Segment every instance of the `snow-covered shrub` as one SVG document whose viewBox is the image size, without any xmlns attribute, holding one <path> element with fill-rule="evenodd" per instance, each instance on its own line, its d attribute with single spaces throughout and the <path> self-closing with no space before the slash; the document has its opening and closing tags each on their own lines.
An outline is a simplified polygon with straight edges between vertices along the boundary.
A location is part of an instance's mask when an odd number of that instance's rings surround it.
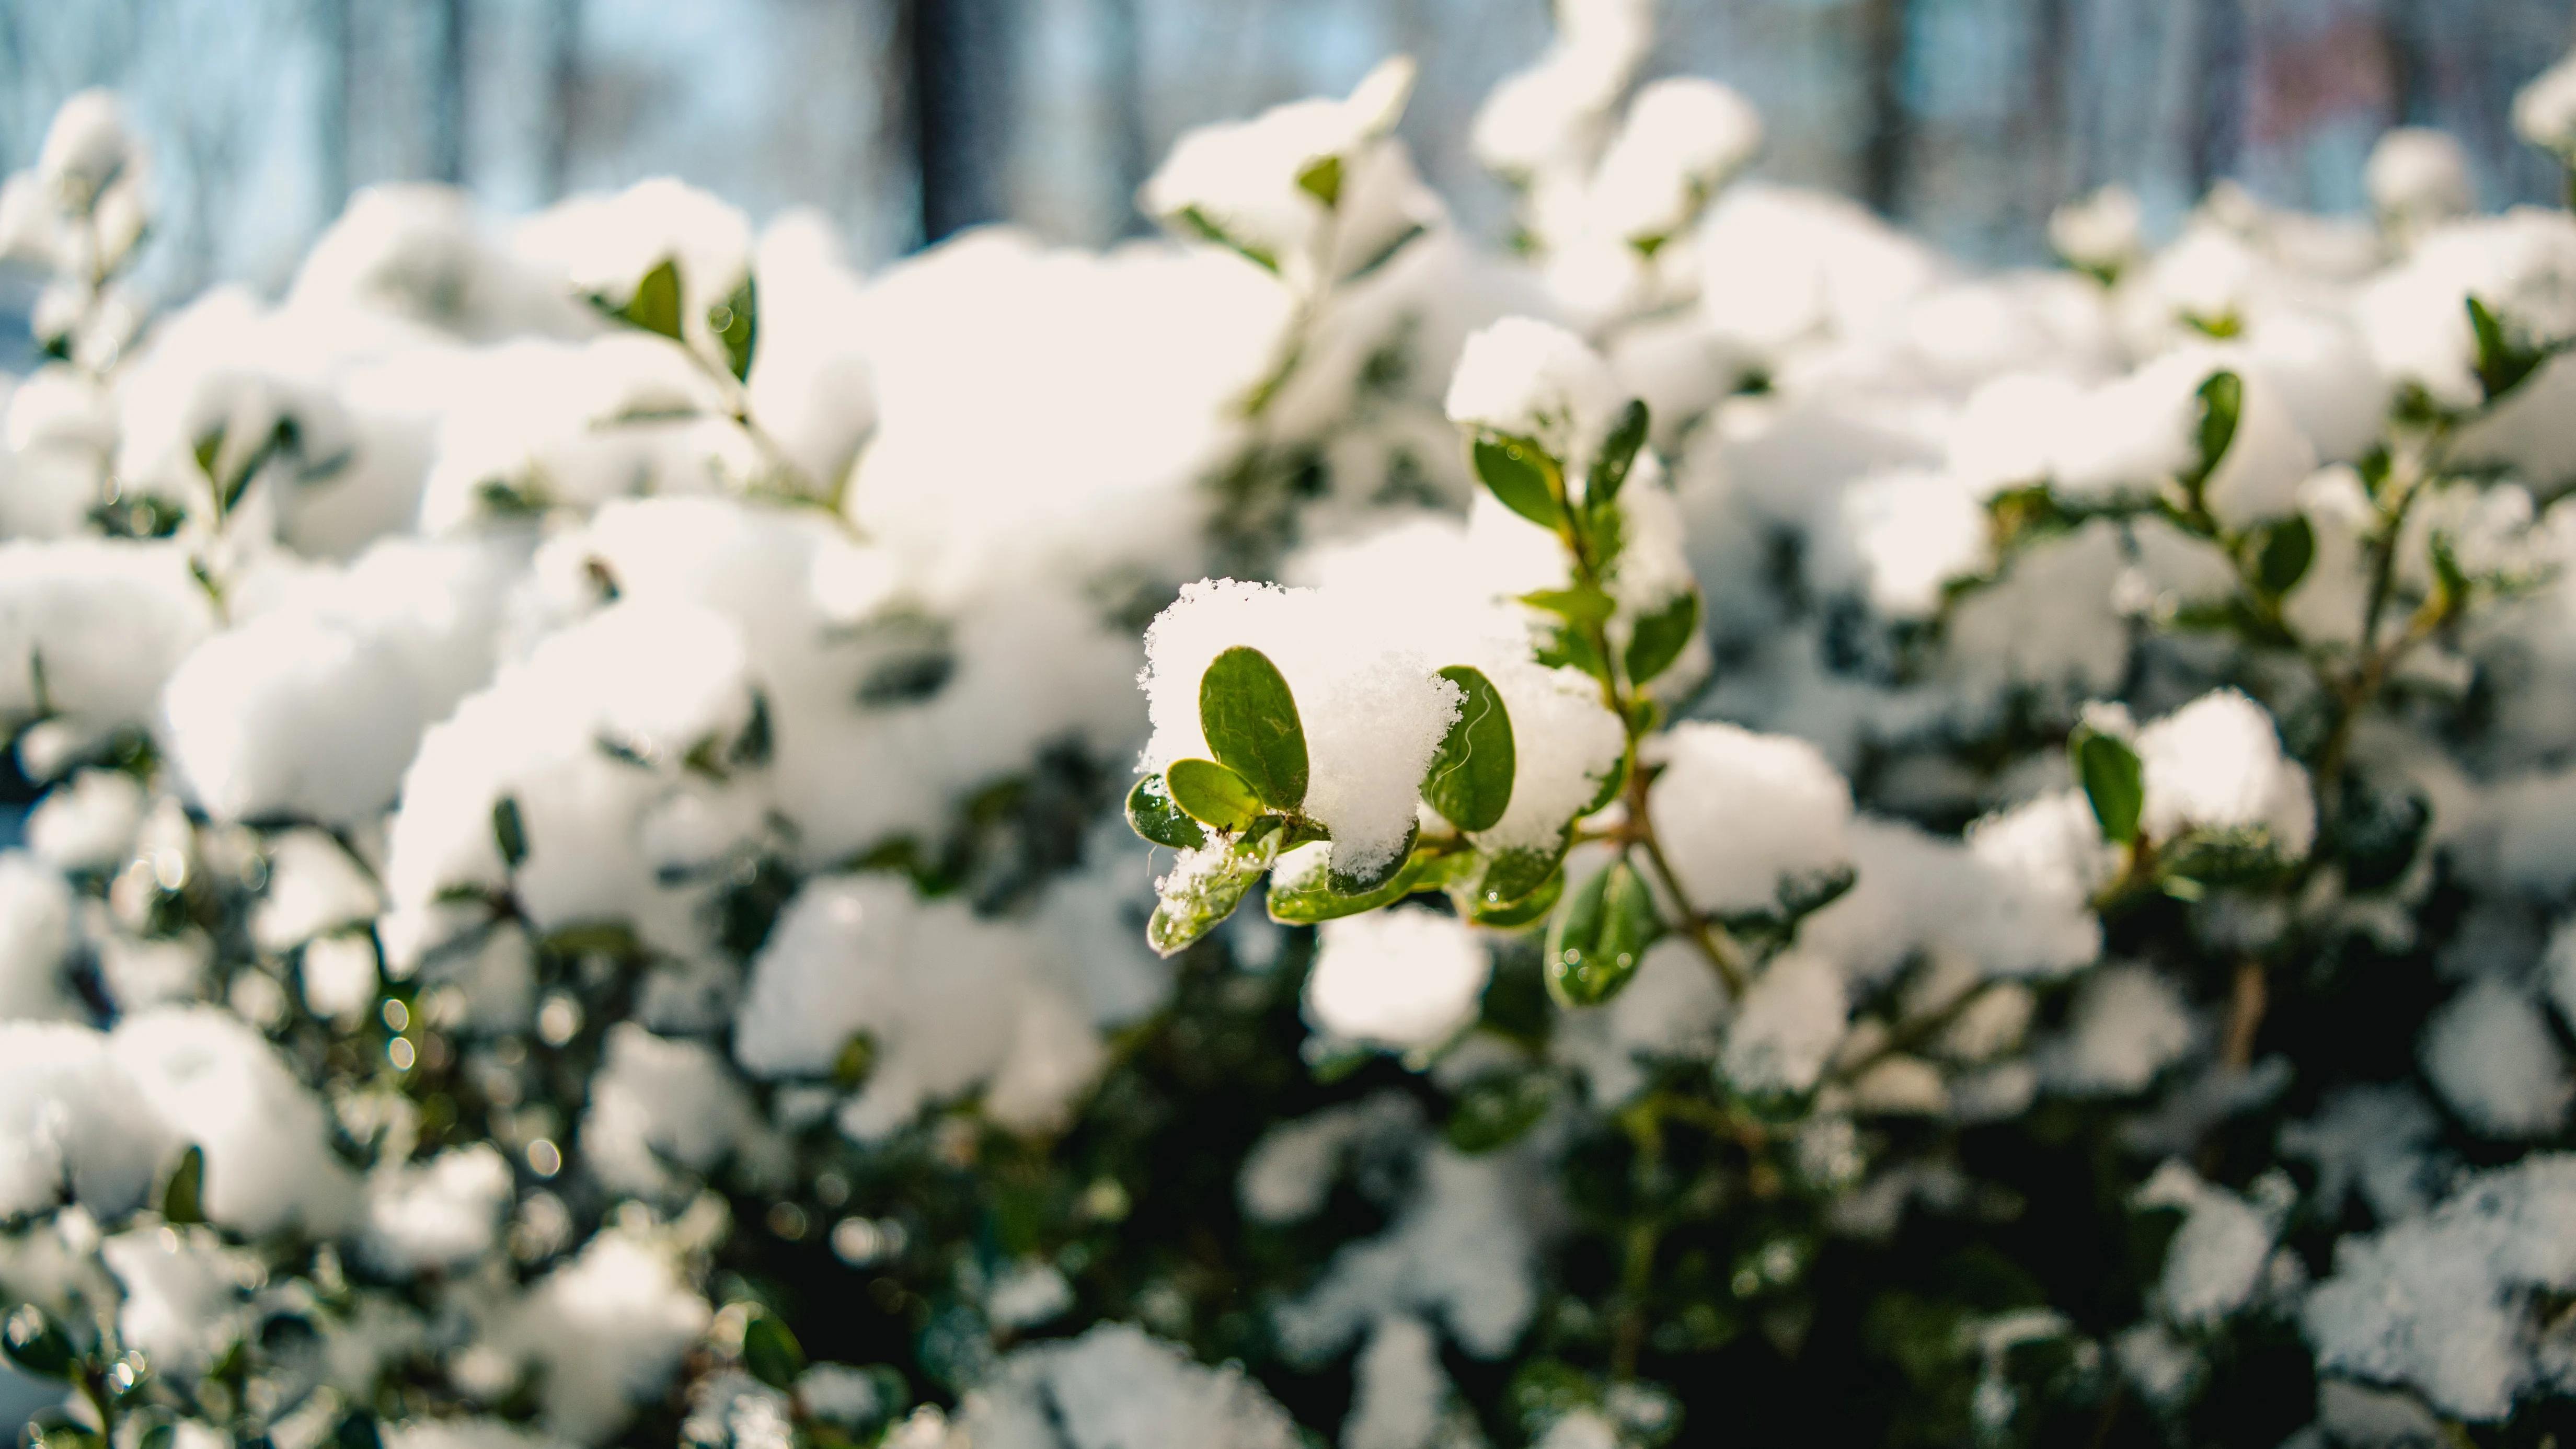
<svg viewBox="0 0 2576 1449">
<path fill-rule="evenodd" d="M 2286 214 L 2223 185 L 2160 244 L 2121 191 L 2073 202 L 2048 228 L 2065 269 L 1975 275 L 1834 199 L 1744 179 L 1762 129 L 1741 97 L 1690 77 L 1640 82 L 1653 27 L 1636 0 L 1564 0 L 1552 48 L 1494 91 L 1473 142 L 1522 200 L 1508 250 L 1461 235 L 1394 135 L 1415 67 L 1185 137 L 1139 197 L 1171 237 L 1092 256 L 991 228 L 863 277 L 810 216 L 766 226 L 671 180 L 501 223 L 437 187 L 362 192 L 278 302 L 223 288 L 156 317 L 121 281 L 149 229 L 150 167 L 110 97 L 80 96 L 0 198 L 0 256 L 39 275 L 41 365 L 0 400 L 0 695 L 24 832 L 0 858 L 0 1349 L 66 1392 L 31 1428 L 39 1445 L 510 1446 L 1631 1446 L 1760 1438 L 1891 1444 L 2546 1444 L 2576 1423 L 2576 574 L 2576 219 L 2530 207 L 2482 217 L 2457 144 L 2396 130 L 2369 160 L 2370 223 Z M 2528 140 L 2576 158 L 2576 73 L 2562 64 L 2514 107 Z"/>
</svg>

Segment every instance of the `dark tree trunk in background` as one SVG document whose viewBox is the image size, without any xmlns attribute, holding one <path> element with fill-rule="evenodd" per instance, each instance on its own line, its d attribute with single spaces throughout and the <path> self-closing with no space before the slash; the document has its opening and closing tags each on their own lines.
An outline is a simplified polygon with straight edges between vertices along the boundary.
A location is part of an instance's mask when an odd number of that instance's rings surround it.
<svg viewBox="0 0 2576 1449">
<path fill-rule="evenodd" d="M 2055 206 L 2082 189 L 2076 161 L 2077 144 L 2070 101 L 2073 58 L 2072 0 L 2033 0 L 2031 20 L 2033 76 L 2027 137 L 2034 145 L 2035 174 L 2027 185 L 2038 201 L 2038 214 L 2044 219 Z"/>
<path fill-rule="evenodd" d="M 2194 198 L 2205 195 L 2212 183 L 2232 172 L 2242 153 L 2245 131 L 2249 49 L 2244 0 L 2198 0 L 2193 16 L 2194 60 L 2188 158 Z"/>
<path fill-rule="evenodd" d="M 1866 129 L 1863 137 L 1860 176 L 1863 200 L 1878 214 L 1892 218 L 1900 213 L 1912 122 L 1905 94 L 1905 72 L 1909 39 L 1911 0 L 1861 0 L 1859 47 L 1866 91 Z"/>
<path fill-rule="evenodd" d="M 2378 21 L 2387 75 L 2389 125 L 2425 124 L 2433 118 L 2431 76 L 2416 5 L 2409 0 L 2382 0 Z"/>
<path fill-rule="evenodd" d="M 1104 52 L 1103 87 L 1110 111 L 1111 185 L 1116 188 L 1112 210 L 1115 234 L 1129 237 L 1152 229 L 1137 203 L 1137 193 L 1151 172 L 1153 158 L 1145 118 L 1144 72 L 1138 0 L 1097 0 Z"/>
<path fill-rule="evenodd" d="M 465 178 L 466 126 L 466 93 L 468 77 L 469 0 L 439 0 L 439 21 L 432 94 L 432 172 L 436 180 L 460 186 Z"/>
<path fill-rule="evenodd" d="M 329 72 L 330 91 L 324 98 L 325 115 L 319 140 L 319 186 L 322 217 L 327 221 L 341 213 L 355 184 L 349 137 L 355 120 L 359 67 L 354 0 L 317 0 L 315 10 Z"/>
<path fill-rule="evenodd" d="M 561 198 L 567 191 L 580 91 L 580 43 L 582 0 L 548 0 L 545 38 L 547 66 L 546 129 L 542 158 L 542 181 L 547 198 Z"/>
<path fill-rule="evenodd" d="M 899 52 L 908 63 L 909 124 L 919 180 L 922 241 L 926 246 L 966 227 L 1001 217 L 1000 173 L 1008 118 L 1008 0 L 902 0 Z"/>
</svg>

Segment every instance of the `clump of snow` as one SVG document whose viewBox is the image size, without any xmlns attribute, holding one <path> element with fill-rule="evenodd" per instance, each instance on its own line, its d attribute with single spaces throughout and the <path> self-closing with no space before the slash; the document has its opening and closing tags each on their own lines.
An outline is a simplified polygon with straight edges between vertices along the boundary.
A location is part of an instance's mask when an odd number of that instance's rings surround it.
<svg viewBox="0 0 2576 1449">
<path fill-rule="evenodd" d="M 2552 1136 L 2564 1123 L 2576 1089 L 2538 1003 L 2520 989 L 2492 977 L 2480 977 L 2434 1013 L 2425 1026 L 2420 1047 L 2425 1074 L 2445 1102 L 2484 1135 L 2512 1139 Z"/>
<path fill-rule="evenodd" d="M 1667 854 L 1692 904 L 1703 911 L 1756 912 L 1777 908 L 1785 887 L 1799 890 L 1848 866 L 1850 855 L 1847 833 L 1851 817 L 1850 788 L 1818 749 L 1794 737 L 1762 735 L 1728 724 L 1688 722 L 1655 739 L 1648 762 L 1661 765 L 1649 801 Z"/>
<path fill-rule="evenodd" d="M 2140 827 L 2153 838 L 2169 839 L 2189 831 L 2257 830 L 2273 849 L 2290 858 L 2304 855 L 2315 834 L 2314 806 L 2306 770 L 2285 756 L 2270 716 L 2240 691 L 2216 690 L 2139 731 L 2134 745 L 2144 770 L 2145 799 Z"/>
<path fill-rule="evenodd" d="M 2274 1178 L 2258 1184 L 2255 1201 L 2206 1182 L 2180 1161 L 2167 1160 L 2140 1189 L 2136 1200 L 2143 1206 L 2181 1209 L 2186 1216 L 2168 1245 L 2158 1287 L 2159 1306 L 2172 1323 L 2185 1328 L 2210 1327 L 2249 1304 L 2259 1286 L 2291 1195 L 2286 1183 Z"/>
<path fill-rule="evenodd" d="M 2505 1418 L 2517 1396 L 2555 1370 L 2543 1359 L 2529 1317 L 2536 1292 L 2576 1288 L 2576 1157 L 2541 1154 L 2470 1177 L 2429 1215 L 2338 1241 L 2332 1274 L 2310 1291 L 2300 1318 L 2321 1370 L 2413 1388 L 2445 1415 L 2483 1423 Z"/>
<path fill-rule="evenodd" d="M 2046 1080 L 2058 1090 L 2083 1094 L 2127 1094 L 2142 1090 L 2166 1067 L 2185 1055 L 2199 1038 L 2199 1029 L 2178 988 L 2165 976 L 2139 964 L 2117 964 L 2089 974 L 2078 988 L 2064 1035 L 2044 1057 Z"/>
<path fill-rule="evenodd" d="M 1144 754 L 1143 768 L 1161 770 L 1174 759 L 1211 754 L 1200 727 L 1200 679 L 1223 650 L 1241 645 L 1260 650 L 1281 671 L 1297 706 L 1309 757 L 1309 788 L 1302 808 L 1332 832 L 1332 864 L 1347 873 L 1370 874 L 1394 856 L 1414 824 L 1419 786 L 1434 752 L 1460 709 L 1460 692 L 1411 646 L 1400 631 L 1363 606 L 1325 591 L 1216 580 L 1188 585 L 1146 632 L 1148 668 L 1142 680 L 1155 733 Z"/>
<path fill-rule="evenodd" d="M 1300 1441 L 1293 1420 L 1238 1368 L 1202 1368 L 1181 1351 L 1128 1323 L 1104 1323 L 1073 1339 L 1034 1345 L 1006 1356 L 988 1378 L 967 1394 L 956 1427 L 967 1443 L 992 1449 L 1293 1449 Z"/>
<path fill-rule="evenodd" d="M 1623 399 L 1606 364 L 1580 337 L 1552 324 L 1529 317 L 1508 317 L 1470 336 L 1451 380 L 1445 404 L 1449 418 L 1463 426 L 1533 440 L 1564 466 L 1568 491 L 1579 497 L 1590 456 L 1615 421 Z"/>
<path fill-rule="evenodd" d="M 1464 1349 L 1480 1358 L 1497 1358 L 1511 1349 L 1538 1304 L 1534 1270 L 1539 1239 L 1527 1211 L 1527 1191 L 1506 1154 L 1469 1157 L 1437 1143 L 1420 1160 L 1418 1182 L 1383 1234 L 1340 1248 L 1312 1289 L 1274 1311 L 1273 1322 L 1283 1348 L 1294 1358 L 1312 1361 L 1329 1355 L 1390 1314 L 1404 1313 L 1439 1322 Z"/>
<path fill-rule="evenodd" d="M 2456 138 L 2444 131 L 2418 127 L 2398 127 L 2384 133 L 2374 145 L 2364 168 L 2364 186 L 2374 209 L 2391 228 L 2403 232 L 2475 211 L 2477 198 L 2467 154 Z"/>
<path fill-rule="evenodd" d="M 158 1008 L 121 1019 L 109 1037 L 109 1050 L 143 1104 L 168 1124 L 171 1136 L 204 1149 L 203 1206 L 209 1220 L 253 1238 L 297 1226 L 315 1234 L 335 1230 L 350 1221 L 357 1208 L 355 1182 L 330 1149 L 322 1105 L 272 1046 L 241 1018 L 210 1006 Z"/>
<path fill-rule="evenodd" d="M 2557 155 L 2563 161 L 2576 162 L 2576 56 L 2566 57 L 2549 67 L 2515 93 L 2512 105 L 2512 120 L 2517 134 L 2526 142 Z"/>
<path fill-rule="evenodd" d="M 509 1165 L 492 1146 L 478 1144 L 441 1153 L 424 1164 L 383 1168 L 368 1179 L 364 1251 L 381 1272 L 404 1274 L 462 1268 L 490 1251 L 497 1238 L 501 1219 L 514 1194 Z"/>
<path fill-rule="evenodd" d="M 1720 1068 L 1727 1082 L 1746 1091 L 1804 1091 L 1814 1086 L 1846 1033 L 1849 1006 L 1846 982 L 1837 965 L 1820 956 L 1798 951 L 1773 960 L 1751 986 L 1726 1028 Z"/>
<path fill-rule="evenodd" d="M 1401 1052 L 1440 1044 L 1473 1021 L 1493 963 L 1483 942 L 1461 921 L 1426 907 L 1406 906 L 1327 921 L 1321 928 L 1321 945 L 1305 987 L 1305 1006 L 1314 1023 L 1335 1038 Z"/>
<path fill-rule="evenodd" d="M 575 1443 L 604 1441 L 629 1418 L 633 1406 L 659 1397 L 684 1351 L 704 1334 L 713 1316 L 709 1305 L 686 1285 L 671 1248 L 647 1234 L 612 1228 L 591 1239 L 578 1255 L 541 1278 L 493 1331 L 494 1347 L 513 1357 L 533 1360 L 543 1374 L 540 1400 L 546 1425 L 554 1433 Z"/>
</svg>

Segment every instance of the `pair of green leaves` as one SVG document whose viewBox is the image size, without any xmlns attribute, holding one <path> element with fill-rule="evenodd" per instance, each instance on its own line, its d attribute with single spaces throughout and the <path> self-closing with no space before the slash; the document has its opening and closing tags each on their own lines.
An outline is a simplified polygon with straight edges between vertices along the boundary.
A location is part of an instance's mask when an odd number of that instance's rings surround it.
<svg viewBox="0 0 2576 1449">
<path fill-rule="evenodd" d="M 1550 924 L 1543 957 L 1549 992 L 1568 1008 L 1598 1005 L 1616 995 L 1633 978 L 1649 948 L 1667 931 L 1647 883 L 1624 856 L 1562 899 Z"/>
<path fill-rule="evenodd" d="M 1219 654 L 1200 679 L 1200 724 L 1214 759 L 1185 758 L 1174 761 L 1163 773 L 1141 778 L 1127 800 L 1131 825 L 1146 839 L 1177 849 L 1195 849 L 1207 843 L 1206 827 L 1234 837 L 1243 835 L 1265 816 L 1294 817 L 1302 807 L 1309 784 L 1310 763 L 1301 718 L 1285 677 L 1261 651 L 1238 645 Z"/>
<path fill-rule="evenodd" d="M 2501 318 L 2475 295 L 2464 300 L 2475 346 L 2475 372 L 2490 403 L 2524 382 L 2546 359 L 2547 353 L 2520 343 L 2509 334 Z"/>
<path fill-rule="evenodd" d="M 1578 502 L 1569 496 L 1564 479 L 1564 464 L 1534 439 L 1487 430 L 1471 441 L 1470 454 L 1475 473 L 1499 501 L 1528 520 L 1551 530 L 1582 530 L 1587 537 L 1601 524 L 1583 515 L 1615 513 L 1616 498 L 1627 479 L 1649 431 L 1649 412 L 1643 401 L 1631 399 L 1604 442 L 1588 474 L 1584 498 Z M 1596 559 L 1596 565 L 1607 564 L 1607 557 Z"/>
<path fill-rule="evenodd" d="M 684 343 L 684 290 L 677 257 L 666 257 L 642 276 L 630 298 L 622 305 L 611 305 L 601 298 L 595 301 L 602 311 L 637 328 Z M 738 381 L 747 379 L 757 338 L 757 294 L 754 279 L 747 274 L 725 300 L 708 307 L 707 325 L 724 349 L 729 370 Z"/>
</svg>

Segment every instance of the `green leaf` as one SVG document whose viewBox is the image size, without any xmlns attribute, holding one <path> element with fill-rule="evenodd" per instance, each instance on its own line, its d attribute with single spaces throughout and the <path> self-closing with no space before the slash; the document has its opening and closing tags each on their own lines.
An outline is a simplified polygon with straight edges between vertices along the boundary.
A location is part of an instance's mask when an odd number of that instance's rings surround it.
<svg viewBox="0 0 2576 1449">
<path fill-rule="evenodd" d="M 2302 579 L 2312 563 L 2315 551 L 2315 538 L 2312 526 L 2304 516 L 2294 516 L 2271 526 L 2265 531 L 2256 558 L 2257 583 L 2265 593 L 2275 597 L 2286 594 Z"/>
<path fill-rule="evenodd" d="M 831 1073 L 834 1084 L 845 1091 L 856 1091 L 872 1073 L 878 1052 L 872 1033 L 862 1030 L 851 1033 L 835 1057 Z"/>
<path fill-rule="evenodd" d="M 21 1304 L 0 1321 L 0 1348 L 14 1365 L 38 1376 L 57 1379 L 69 1376 L 77 1353 L 67 1333 L 41 1308 L 33 1304 Z"/>
<path fill-rule="evenodd" d="M 106 1449 L 106 1439 L 71 1415 L 67 1407 L 55 1406 L 39 1410 L 27 1419 L 22 1442 L 29 1449 Z"/>
<path fill-rule="evenodd" d="M 1228 917 L 1276 856 L 1278 836 L 1275 832 L 1264 837 L 1248 852 L 1240 846 L 1226 850 L 1209 849 L 1186 858 L 1165 878 L 1163 895 L 1147 927 L 1148 944 L 1166 958 L 1187 948 Z"/>
<path fill-rule="evenodd" d="M 193 455 L 202 475 L 220 491 L 221 481 L 217 474 L 217 467 L 227 436 L 227 427 L 219 424 L 195 441 Z"/>
<path fill-rule="evenodd" d="M 526 858 L 529 847 L 520 807 L 514 797 L 503 796 L 496 800 L 492 808 L 492 823 L 496 845 L 507 868 L 515 870 Z"/>
<path fill-rule="evenodd" d="M 1598 626 L 1606 623 L 1616 612 L 1616 602 L 1598 587 L 1586 583 L 1563 589 L 1540 590 L 1518 596 L 1519 602 L 1558 616 L 1578 625 Z"/>
<path fill-rule="evenodd" d="M 1533 924 L 1546 918 L 1562 897 L 1565 884 L 1565 874 L 1561 867 L 1549 874 L 1538 887 L 1517 900 L 1489 906 L 1475 901 L 1470 902 L 1465 913 L 1472 924 L 1499 929 L 1515 929 Z"/>
<path fill-rule="evenodd" d="M 1515 739 L 1505 703 L 1489 679 L 1479 670 L 1466 666 L 1450 666 L 1437 673 L 1459 687 L 1463 697 L 1460 713 L 1437 748 L 1422 787 L 1422 796 L 1439 814 L 1463 831 L 1488 830 L 1502 818 L 1509 804 L 1516 777 Z"/>
<path fill-rule="evenodd" d="M 1542 1119 L 1558 1097 L 1559 1083 L 1550 1072 L 1504 1070 L 1486 1072 L 1468 1081 L 1456 1095 L 1444 1131 L 1449 1144 L 1461 1153 L 1475 1155 L 1494 1151 L 1522 1137 Z"/>
<path fill-rule="evenodd" d="M 1550 993 L 1562 1004 L 1571 1007 L 1597 1005 L 1611 998 L 1633 978 L 1648 948 L 1665 930 L 1646 884 L 1623 858 L 1597 874 L 1561 902 L 1549 930 L 1544 956 Z"/>
<path fill-rule="evenodd" d="M 341 1418 L 329 1441 L 333 1449 L 382 1449 L 383 1441 L 379 1426 L 373 1414 L 365 1409 L 353 1409 Z"/>
<path fill-rule="evenodd" d="M 172 1225 L 198 1224 L 207 1221 L 203 1206 L 205 1170 L 205 1157 L 200 1145 L 192 1144 L 185 1149 L 163 1187 L 160 1196 L 160 1211 L 165 1222 Z"/>
<path fill-rule="evenodd" d="M 1266 900 L 1270 919 L 1288 925 L 1307 925 L 1362 913 L 1395 903 L 1424 887 L 1434 861 L 1418 851 L 1373 891 L 1349 892 L 1337 889 L 1328 864 L 1301 873 L 1293 880 L 1274 875 Z"/>
<path fill-rule="evenodd" d="M 1649 412 L 1643 399 L 1632 399 L 1603 444 L 1588 477 L 1585 502 L 1596 509 L 1613 501 L 1624 484 L 1649 432 Z"/>
<path fill-rule="evenodd" d="M 1641 687 L 1663 673 L 1680 658 L 1699 628 L 1701 601 L 1695 588 L 1685 590 L 1659 610 L 1636 618 L 1624 658 L 1630 684 Z"/>
<path fill-rule="evenodd" d="M 1329 210 L 1337 207 L 1344 176 L 1343 162 L 1338 154 L 1328 154 L 1308 164 L 1296 176 L 1297 185 Z"/>
<path fill-rule="evenodd" d="M 1588 816 L 1608 807 L 1618 797 L 1626 785 L 1630 767 L 1630 752 L 1625 751 L 1601 779 L 1595 794 L 1577 817 Z"/>
<path fill-rule="evenodd" d="M 747 379 L 757 341 L 757 294 L 754 278 L 747 274 L 725 301 L 709 308 L 707 323 L 724 348 L 729 369 L 739 382 Z"/>
<path fill-rule="evenodd" d="M 628 302 L 613 314 L 635 327 L 676 340 L 682 337 L 682 288 L 676 258 L 666 257 L 641 278 Z"/>
<path fill-rule="evenodd" d="M 1277 257 L 1267 250 L 1236 238 L 1198 207 L 1193 205 L 1182 208 L 1174 217 L 1201 239 L 1234 252 L 1275 275 L 1280 269 Z"/>
<path fill-rule="evenodd" d="M 1594 646 L 1586 631 L 1568 624 L 1554 626 L 1539 632 L 1533 643 L 1533 656 L 1536 662 L 1549 667 L 1571 667 L 1605 683 L 1611 682 L 1609 665 Z"/>
<path fill-rule="evenodd" d="M 1523 517 L 1546 528 L 1557 529 L 1561 519 L 1561 467 L 1534 442 L 1526 439 L 1490 433 L 1479 436 L 1472 445 L 1471 458 L 1476 475 L 1501 502 Z"/>
<path fill-rule="evenodd" d="M 1264 812 L 1252 786 L 1238 773 L 1217 762 L 1186 757 L 1171 763 L 1164 778 L 1171 802 L 1191 819 L 1231 834 L 1243 833 Z"/>
<path fill-rule="evenodd" d="M 806 1366 L 806 1356 L 795 1336 L 786 1324 L 773 1314 L 763 1311 L 752 1315 L 745 1325 L 742 1348 L 743 1365 L 754 1377 L 777 1390 L 791 1390 Z"/>
<path fill-rule="evenodd" d="M 2475 369 L 2487 398 L 2491 401 L 2519 385 L 2541 364 L 2543 354 L 2515 344 L 2508 336 L 2500 318 L 2479 299 L 2470 295 L 2465 301 L 2476 347 Z"/>
<path fill-rule="evenodd" d="M 1142 776 L 1127 795 L 1126 806 L 1128 822 L 1137 835 L 1153 843 L 1176 849 L 1195 849 L 1205 844 L 1206 836 L 1200 825 L 1173 802 L 1164 776 L 1158 772 Z"/>
<path fill-rule="evenodd" d="M 2204 482 L 2217 469 L 2234 437 L 2240 420 L 2243 401 L 2243 384 L 2241 376 L 2235 372 L 2222 370 L 2211 374 L 2197 389 L 2201 410 L 2197 433 L 2200 462 L 2192 482 Z"/>
<path fill-rule="evenodd" d="M 1369 872 L 1346 872 L 1336 867 L 1328 870 L 1328 885 L 1333 891 L 1348 896 L 1372 895 L 1395 882 L 1411 863 L 1411 857 L 1419 838 L 1419 824 L 1410 825 L 1400 848 L 1386 859 L 1384 863 Z"/>
<path fill-rule="evenodd" d="M 1296 703 L 1287 682 L 1273 663 L 1257 649 L 1238 645 L 1222 652 L 1203 675 L 1199 692 L 1202 731 L 1216 759 L 1247 781 L 1263 803 L 1282 812 L 1301 807 L 1308 787 L 1308 751 Z"/>
<path fill-rule="evenodd" d="M 2080 725 L 2070 736 L 2069 745 L 2074 766 L 2107 843 L 2128 844 L 2137 838 L 2143 802 L 2143 775 L 2140 760 L 2124 740 Z"/>
<path fill-rule="evenodd" d="M 1493 854 L 1474 890 L 1474 908 L 1480 911 L 1497 909 L 1523 901 L 1546 885 L 1550 876 L 1557 873 L 1570 842 L 1562 836 L 1552 849 L 1543 851 L 1525 848 L 1507 849 Z"/>
</svg>

